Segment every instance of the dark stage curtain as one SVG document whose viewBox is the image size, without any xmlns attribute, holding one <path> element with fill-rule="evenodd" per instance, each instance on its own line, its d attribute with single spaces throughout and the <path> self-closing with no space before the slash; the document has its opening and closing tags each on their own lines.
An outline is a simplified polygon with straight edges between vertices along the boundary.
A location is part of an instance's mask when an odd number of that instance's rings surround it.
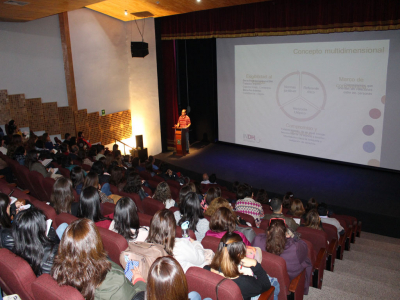
<svg viewBox="0 0 400 300">
<path fill-rule="evenodd" d="M 162 41 L 162 61 L 163 65 L 164 87 L 164 92 L 166 107 L 165 105 L 166 111 L 164 112 L 166 117 L 167 137 L 168 146 L 173 147 L 174 145 L 174 131 L 172 128 L 177 121 L 179 116 L 177 98 L 177 87 L 176 66 L 175 45 L 175 41 L 171 40 L 166 41 Z"/>
<path fill-rule="evenodd" d="M 280 0 L 278 1 L 269 1 L 195 12 L 161 18 L 161 36 L 163 40 L 172 39 L 193 39 L 210 38 L 279 35 L 307 34 L 375 30 L 400 29 L 400 0 L 337 0 L 333 1 L 321 0 Z"/>
</svg>

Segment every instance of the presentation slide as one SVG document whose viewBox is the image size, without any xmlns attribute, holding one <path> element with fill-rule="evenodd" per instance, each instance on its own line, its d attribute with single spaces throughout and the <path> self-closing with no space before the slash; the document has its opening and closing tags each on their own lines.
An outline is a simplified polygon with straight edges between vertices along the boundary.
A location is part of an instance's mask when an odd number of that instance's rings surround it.
<svg viewBox="0 0 400 300">
<path fill-rule="evenodd" d="M 390 39 L 377 40 L 320 42 L 234 45 L 234 105 L 235 119 L 234 142 L 239 144 L 359 164 L 375 166 L 380 166 L 385 106 Z"/>
</svg>

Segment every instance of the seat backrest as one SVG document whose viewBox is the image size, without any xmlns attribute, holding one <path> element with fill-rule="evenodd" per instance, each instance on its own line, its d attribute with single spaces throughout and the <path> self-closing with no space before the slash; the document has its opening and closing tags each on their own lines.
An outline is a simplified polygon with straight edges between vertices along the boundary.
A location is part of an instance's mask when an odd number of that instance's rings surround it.
<svg viewBox="0 0 400 300">
<path fill-rule="evenodd" d="M 201 242 L 202 246 L 203 244 L 204 249 L 211 249 L 214 253 L 217 252 L 220 239 L 219 239 L 215 237 L 209 236 L 205 236 Z"/>
<path fill-rule="evenodd" d="M 256 227 L 255 220 L 252 216 L 247 214 L 235 211 L 235 213 L 238 217 L 239 216 L 247 222 L 251 224 L 251 226 Z"/>
<path fill-rule="evenodd" d="M 225 190 L 222 190 L 221 192 L 221 196 L 224 198 L 231 200 L 236 200 L 237 198 L 236 194 Z"/>
<path fill-rule="evenodd" d="M 101 203 L 101 212 L 104 216 L 106 215 L 113 214 L 115 210 L 115 207 L 116 205 L 112 203 L 106 202 L 105 203 Z"/>
<path fill-rule="evenodd" d="M 35 280 L 32 284 L 32 292 L 35 300 L 44 300 L 42 299 L 51 300 L 84 300 L 82 294 L 76 289 L 70 286 L 65 285 L 60 287 L 55 280 L 48 274 L 43 274 Z"/>
<path fill-rule="evenodd" d="M 169 210 L 170 210 L 174 213 L 177 211 L 179 211 L 179 208 L 177 207 L 170 207 Z"/>
<path fill-rule="evenodd" d="M 139 221 L 141 226 L 146 226 L 150 227 L 151 222 L 152 218 L 152 216 L 142 213 L 138 212 Z"/>
<path fill-rule="evenodd" d="M 172 199 L 173 199 L 177 202 L 179 203 L 179 194 L 180 188 L 178 188 L 174 186 L 170 186 L 171 195 Z"/>
<path fill-rule="evenodd" d="M 189 291 L 196 291 L 200 294 L 202 299 L 209 297 L 213 299 L 217 299 L 216 292 L 216 287 L 220 281 L 224 279 L 224 277 L 201 268 L 195 267 L 190 267 L 186 273 L 187 282 Z M 220 284 L 218 288 L 218 299 L 241 300 L 243 299 L 239 286 L 231 280 L 226 280 Z"/>
<path fill-rule="evenodd" d="M 66 178 L 70 178 L 70 171 L 67 169 L 60 166 L 58 169 L 59 169 L 59 171 L 63 177 L 64 176 Z"/>
<path fill-rule="evenodd" d="M 329 243 L 333 239 L 337 240 L 338 239 L 338 235 L 337 228 L 333 225 L 325 223 L 322 223 L 322 226 L 327 235 L 327 236 Z"/>
<path fill-rule="evenodd" d="M 53 225 L 51 225 L 55 228 L 57 228 L 59 224 L 56 224 L 56 219 L 57 215 L 54 209 L 54 208 L 42 201 L 40 201 L 32 197 L 30 197 L 30 200 L 29 200 L 33 206 L 41 210 L 42 210 L 46 217 L 46 219 L 50 219 L 53 221 Z"/>
<path fill-rule="evenodd" d="M 152 198 L 148 197 L 146 197 L 142 202 L 143 209 L 145 214 L 152 216 L 158 211 L 164 209 L 165 207 L 165 205 L 161 202 Z"/>
<path fill-rule="evenodd" d="M 152 197 L 153 195 L 153 193 L 151 189 L 146 186 L 142 186 L 143 190 L 150 196 L 148 197 Z"/>
<path fill-rule="evenodd" d="M 139 195 L 135 193 L 127 193 L 123 191 L 118 191 L 117 194 L 123 197 L 128 197 L 132 199 L 135 203 L 137 207 L 138 211 L 139 212 L 144 213 L 144 210 L 142 204 L 142 200 L 141 200 Z"/>
<path fill-rule="evenodd" d="M 150 173 L 146 171 L 143 171 L 139 172 L 140 177 L 145 180 L 146 180 L 146 181 L 151 179 L 152 177 Z"/>
<path fill-rule="evenodd" d="M 25 260 L 3 247 L 0 251 L 0 287 L 5 293 L 9 295 L 14 294 L 18 294 L 21 299 L 25 299 L 32 300 L 34 299 L 31 288 L 32 283 L 37 279 L 31 267 Z"/>
<path fill-rule="evenodd" d="M 17 174 L 13 174 L 17 177 L 18 181 L 19 182 L 20 182 L 22 186 L 19 187 L 22 187 L 23 189 L 27 189 L 31 191 L 32 191 L 32 186 L 29 180 L 29 169 L 24 166 L 22 166 L 18 164 L 16 168 L 17 170 Z"/>
<path fill-rule="evenodd" d="M 176 226 L 176 237 L 178 238 L 182 237 L 182 230 L 180 226 Z M 193 239 L 193 240 L 197 240 L 196 236 L 194 232 L 195 231 L 189 230 L 188 231 L 189 237 Z"/>
<path fill-rule="evenodd" d="M 60 224 L 65 223 L 70 224 L 74 221 L 78 219 L 78 218 L 70 214 L 66 213 L 62 213 L 56 216 L 56 220 L 57 228 Z"/>
<path fill-rule="evenodd" d="M 45 202 L 50 202 L 50 199 L 52 192 L 55 181 L 53 178 L 47 177 L 43 179 L 42 184 L 43 182 L 44 191 L 46 195 L 46 199 Z"/>
<path fill-rule="evenodd" d="M 326 232 L 320 230 L 307 227 L 298 227 L 297 232 L 301 234 L 301 238 L 309 241 L 313 244 L 313 248 L 317 254 L 319 252 L 321 248 L 327 248 L 327 241 L 328 241 Z"/>
<path fill-rule="evenodd" d="M 81 167 L 84 171 L 89 172 L 90 172 L 91 168 L 91 166 L 86 164 L 82 164 Z"/>
<path fill-rule="evenodd" d="M 269 220 L 267 219 L 263 219 L 262 218 L 261 223 L 259 228 L 264 230 L 268 229 L 269 225 Z"/>
<path fill-rule="evenodd" d="M 286 300 L 289 293 L 289 289 L 290 281 L 287 271 L 286 263 L 284 259 L 279 256 L 269 253 L 265 251 L 262 251 L 262 260 L 261 264 L 263 268 L 269 276 L 277 278 L 280 285 L 280 292 L 278 296 L 278 300 Z M 303 291 L 304 289 L 304 281 L 303 283 Z"/>
<path fill-rule="evenodd" d="M 159 182 L 159 183 L 165 181 L 161 176 L 155 175 L 152 177 L 153 180 Z"/>
<path fill-rule="evenodd" d="M 38 200 L 42 201 L 47 202 L 47 196 L 45 192 L 43 184 L 43 180 L 44 178 L 42 174 L 36 171 L 30 171 L 29 174 L 29 179 L 34 189 L 34 190 L 30 192 L 35 195 Z"/>
<path fill-rule="evenodd" d="M 169 180 L 166 181 L 171 189 L 172 186 L 177 188 L 180 189 L 180 183 L 177 181 L 169 179 Z"/>
<path fill-rule="evenodd" d="M 119 265 L 121 265 L 119 259 L 121 252 L 126 250 L 128 248 L 128 244 L 125 238 L 117 233 L 116 233 L 105 228 L 97 227 L 101 236 L 103 243 L 104 248 L 107 252 L 111 260 Z"/>
</svg>

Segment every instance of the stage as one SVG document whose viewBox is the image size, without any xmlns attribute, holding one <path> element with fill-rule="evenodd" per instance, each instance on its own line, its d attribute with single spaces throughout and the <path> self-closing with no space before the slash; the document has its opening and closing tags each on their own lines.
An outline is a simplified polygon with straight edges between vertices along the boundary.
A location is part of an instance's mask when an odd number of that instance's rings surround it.
<svg viewBox="0 0 400 300">
<path fill-rule="evenodd" d="M 400 207 L 399 197 L 400 193 L 400 172 L 396 172 L 311 158 L 223 143 L 218 143 L 205 145 L 198 142 L 190 146 L 190 154 L 184 157 L 176 157 L 172 151 L 154 156 L 168 165 L 175 171 L 179 171 L 193 179 L 200 181 L 203 173 L 215 173 L 218 178 L 217 182 L 229 187 L 233 181 L 250 184 L 256 189 L 263 188 L 269 192 L 269 196 L 281 196 L 288 191 L 292 191 L 295 197 L 306 201 L 313 196 L 317 201 L 327 203 L 336 213 L 353 215 L 363 222 L 362 229 L 369 232 L 400 238 Z"/>
</svg>

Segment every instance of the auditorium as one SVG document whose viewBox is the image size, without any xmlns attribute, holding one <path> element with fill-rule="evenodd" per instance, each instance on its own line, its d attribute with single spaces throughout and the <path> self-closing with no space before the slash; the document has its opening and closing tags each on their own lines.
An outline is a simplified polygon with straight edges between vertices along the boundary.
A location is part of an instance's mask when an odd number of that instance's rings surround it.
<svg viewBox="0 0 400 300">
<path fill-rule="evenodd" d="M 397 199 L 400 179 L 400 33 L 400 2 L 396 0 L 221 0 L 64 0 L 3 0 L 0 8 L 0 300 L 78 299 L 189 300 L 391 299 L 400 298 L 398 279 L 400 275 L 400 203 Z"/>
</svg>

